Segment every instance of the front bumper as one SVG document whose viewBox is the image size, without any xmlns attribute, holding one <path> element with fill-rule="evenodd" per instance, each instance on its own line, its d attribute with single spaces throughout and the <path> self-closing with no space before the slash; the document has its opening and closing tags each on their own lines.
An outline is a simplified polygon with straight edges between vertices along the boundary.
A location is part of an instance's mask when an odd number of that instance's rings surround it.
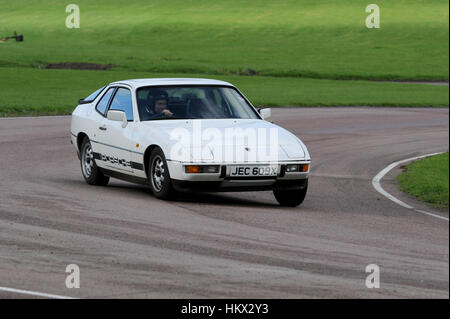
<svg viewBox="0 0 450 319">
<path fill-rule="evenodd" d="M 256 191 L 279 190 L 302 190 L 307 184 L 308 179 L 292 180 L 256 181 L 243 183 L 242 181 L 237 182 L 221 181 L 198 181 L 194 182 L 192 181 L 172 180 L 173 187 L 178 191 L 194 191 L 217 192 L 233 192 Z"/>
<path fill-rule="evenodd" d="M 251 166 L 256 165 L 261 166 L 270 165 L 266 163 L 229 163 L 225 164 L 209 163 L 185 163 L 174 161 L 167 161 L 172 181 L 174 188 L 181 191 L 186 190 L 209 191 L 255 191 L 281 189 L 302 189 L 305 185 L 309 175 L 311 161 L 293 161 L 277 163 L 269 163 L 278 166 L 277 176 L 237 177 L 231 177 L 226 174 L 226 167 L 230 165 L 246 165 Z M 219 173 L 185 173 L 185 165 L 206 165 L 204 164 L 220 165 Z M 308 164 L 308 171 L 304 172 L 286 172 L 286 166 L 290 164 Z"/>
</svg>

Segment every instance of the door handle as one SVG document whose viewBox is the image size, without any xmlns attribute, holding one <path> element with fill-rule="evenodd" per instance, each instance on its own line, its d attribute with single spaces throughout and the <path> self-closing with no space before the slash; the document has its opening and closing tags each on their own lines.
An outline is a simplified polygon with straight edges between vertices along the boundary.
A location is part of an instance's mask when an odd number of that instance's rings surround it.
<svg viewBox="0 0 450 319">
<path fill-rule="evenodd" d="M 106 131 L 107 130 L 106 126 L 100 126 L 99 129 L 103 131 Z"/>
</svg>

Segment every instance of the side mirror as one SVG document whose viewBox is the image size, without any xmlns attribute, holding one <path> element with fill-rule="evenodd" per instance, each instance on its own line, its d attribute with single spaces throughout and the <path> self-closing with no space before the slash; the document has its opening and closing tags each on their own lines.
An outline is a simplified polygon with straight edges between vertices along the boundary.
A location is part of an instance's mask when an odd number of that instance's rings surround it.
<svg viewBox="0 0 450 319">
<path fill-rule="evenodd" d="M 109 110 L 107 114 L 107 119 L 109 120 L 122 122 L 122 127 L 124 128 L 126 127 L 128 123 L 125 112 L 118 110 Z"/>
<path fill-rule="evenodd" d="M 264 120 L 270 117 L 271 117 L 271 109 L 269 108 L 262 108 L 264 109 L 259 109 L 258 112 L 259 112 L 261 116 Z"/>
</svg>

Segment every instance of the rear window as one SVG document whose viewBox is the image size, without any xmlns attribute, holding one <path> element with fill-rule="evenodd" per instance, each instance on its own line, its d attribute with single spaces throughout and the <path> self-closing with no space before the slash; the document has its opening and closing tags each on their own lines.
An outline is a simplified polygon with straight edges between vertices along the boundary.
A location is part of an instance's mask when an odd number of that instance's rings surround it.
<svg viewBox="0 0 450 319">
<path fill-rule="evenodd" d="M 90 102 L 96 99 L 99 94 L 103 91 L 105 87 L 103 87 L 99 89 L 94 92 L 87 97 L 83 99 L 86 102 Z"/>
</svg>

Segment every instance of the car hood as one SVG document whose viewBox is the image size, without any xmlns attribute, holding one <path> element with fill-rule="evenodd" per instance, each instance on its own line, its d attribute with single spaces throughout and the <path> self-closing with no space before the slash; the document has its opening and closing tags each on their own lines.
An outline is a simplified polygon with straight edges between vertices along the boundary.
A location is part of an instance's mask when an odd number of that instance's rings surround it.
<svg viewBox="0 0 450 319">
<path fill-rule="evenodd" d="M 309 153 L 301 140 L 285 129 L 267 121 L 256 119 L 212 119 L 204 120 L 196 119 L 194 120 L 162 120 L 139 122 L 139 133 L 142 139 L 146 141 L 148 145 L 155 144 L 161 146 L 168 159 L 184 161 L 221 161 L 227 151 L 232 148 L 239 150 L 245 148 L 245 153 L 250 155 L 254 152 L 266 148 L 268 153 L 276 150 L 278 160 L 291 160 L 304 159 L 309 160 Z M 174 152 L 174 148 L 189 153 L 189 159 L 181 157 Z"/>
</svg>

